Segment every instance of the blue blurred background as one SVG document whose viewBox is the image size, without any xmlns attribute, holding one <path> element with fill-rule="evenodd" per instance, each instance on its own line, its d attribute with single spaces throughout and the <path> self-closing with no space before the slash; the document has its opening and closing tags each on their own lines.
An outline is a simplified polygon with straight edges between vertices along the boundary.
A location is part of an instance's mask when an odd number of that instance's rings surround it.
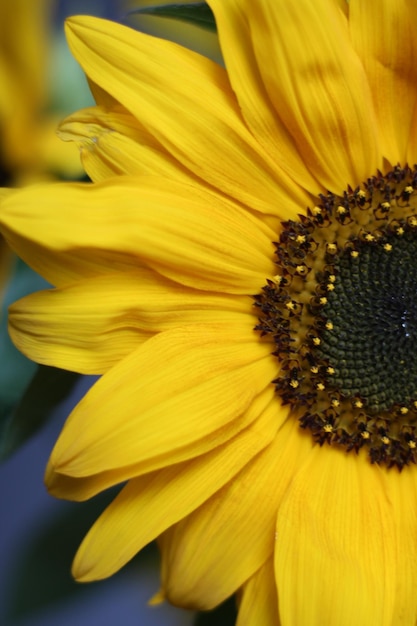
<svg viewBox="0 0 417 626">
<path fill-rule="evenodd" d="M 72 397 L 59 408 L 47 426 L 0 467 L 1 521 L 0 544 L 0 626 L 91 626 L 97 624 L 104 626 L 187 626 L 193 624 L 193 614 L 165 604 L 157 607 L 146 606 L 148 601 L 159 587 L 157 549 L 147 549 L 131 565 L 108 580 L 82 586 L 72 581 L 70 574 L 71 561 L 77 547 L 92 522 L 105 505 L 106 498 L 99 498 L 97 502 L 77 504 L 55 500 L 48 495 L 43 485 L 43 473 L 47 459 L 61 427 L 73 404 L 87 389 L 91 381 L 81 380 Z"/>
</svg>

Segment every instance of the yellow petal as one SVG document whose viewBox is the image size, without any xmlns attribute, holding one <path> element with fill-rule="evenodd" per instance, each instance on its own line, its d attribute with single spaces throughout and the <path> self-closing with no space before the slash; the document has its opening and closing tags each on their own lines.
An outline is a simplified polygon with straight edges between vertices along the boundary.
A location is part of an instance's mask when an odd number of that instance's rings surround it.
<svg viewBox="0 0 417 626">
<path fill-rule="evenodd" d="M 56 176 L 68 180 L 79 180 L 84 174 L 83 166 L 80 160 L 79 152 L 74 144 L 64 143 L 57 134 L 57 128 L 62 115 L 59 118 L 53 117 L 45 119 L 42 125 L 39 124 L 40 137 L 39 138 L 39 162 L 38 167 L 41 166 L 44 171 L 51 172 Z"/>
<path fill-rule="evenodd" d="M 86 374 L 102 374 L 135 349 L 138 345 L 158 332 L 190 323 L 233 321 L 235 313 L 247 314 L 249 322 L 255 325 L 253 314 L 253 300 L 245 296 L 232 296 L 196 291 L 176 284 L 149 270 L 139 268 L 133 272 L 110 274 L 89 278 L 59 289 L 36 292 L 14 303 L 9 309 L 9 332 L 16 346 L 27 356 L 36 362 Z"/>
<path fill-rule="evenodd" d="M 396 470 L 390 471 L 386 478 L 385 485 L 385 491 L 390 507 L 390 513 L 392 517 L 393 537 L 387 538 L 392 547 L 394 557 L 393 562 L 388 564 L 389 595 L 393 597 L 393 607 L 391 621 L 392 626 L 401 626 L 405 624 L 417 624 L 417 600 L 415 591 L 417 586 L 417 536 L 416 529 L 417 507 L 417 474 L 415 466 L 405 468 L 400 475 Z"/>
<path fill-rule="evenodd" d="M 149 459 L 139 460 L 133 464 L 89 476 L 76 478 L 56 472 L 50 459 L 46 472 L 45 479 L 49 492 L 56 497 L 71 500 L 85 500 L 108 488 L 149 472 L 186 461 L 224 445 L 237 446 L 242 450 L 246 450 L 246 460 L 251 457 L 251 450 L 255 454 L 258 449 L 258 444 L 267 445 L 275 433 L 280 423 L 275 414 L 271 425 L 268 421 L 269 414 L 262 415 L 266 408 L 274 398 L 274 386 L 270 385 L 254 399 L 243 418 L 225 426 L 199 442 L 170 451 L 163 455 Z"/>
<path fill-rule="evenodd" d="M 57 498 L 75 501 L 85 501 L 109 488 L 123 483 L 127 480 L 138 475 L 130 465 L 117 470 L 112 470 L 91 476 L 79 478 L 75 478 L 56 472 L 50 459 L 45 471 L 44 481 L 49 493 Z"/>
<path fill-rule="evenodd" d="M 275 564 L 280 606 L 280 614 L 283 625 L 321 626 L 325 624 L 368 626 L 372 624 L 393 624 L 395 616 L 393 610 L 398 589 L 395 558 L 399 529 L 394 525 L 386 490 L 386 470 L 370 464 L 365 454 L 348 454 L 326 446 L 315 448 L 290 485 L 278 514 Z"/>
<path fill-rule="evenodd" d="M 11 188 L 2 187 L 1 189 L 0 187 L 0 202 L 4 200 L 6 198 L 11 194 L 15 192 L 15 190 Z"/>
<path fill-rule="evenodd" d="M 137 30 L 148 33 L 161 38 L 176 42 L 185 47 L 195 51 L 221 64 L 222 58 L 217 36 L 215 32 L 210 31 L 200 27 L 198 25 L 162 17 L 161 15 L 134 14 L 129 16 L 129 23 Z"/>
<path fill-rule="evenodd" d="M 276 431 L 277 425 L 270 412 L 262 416 L 249 428 L 242 432 L 232 441 L 195 460 L 173 466 L 130 481 L 122 491 L 96 522 L 84 540 L 77 554 L 72 571 L 78 580 L 85 581 L 103 578 L 112 574 L 120 568 L 148 543 L 177 521 L 191 512 L 226 483 L 254 456 L 270 442 Z"/>
<path fill-rule="evenodd" d="M 165 176 L 171 179 L 189 182 L 195 177 L 187 170 L 129 113 L 120 106 L 111 111 L 103 107 L 93 107 L 75 113 L 64 120 L 60 125 L 59 134 L 64 141 L 75 141 L 79 147 L 83 166 L 92 180 L 97 182 L 116 175 L 132 175 L 151 174 Z"/>
<path fill-rule="evenodd" d="M 120 270 L 132 269 L 144 263 L 165 275 L 184 284 L 208 290 L 248 294 L 257 293 L 264 283 L 266 277 L 274 274 L 272 239 L 276 237 L 271 229 L 247 212 L 213 193 L 171 181 L 168 187 L 166 179 L 117 177 L 101 184 L 54 184 L 34 186 L 9 195 L 2 203 L 0 222 L 5 237 L 20 256 L 51 283 L 58 286 L 89 276 Z"/>
<path fill-rule="evenodd" d="M 236 626 L 253 626 L 257 625 L 268 626 L 279 626 L 281 624 L 278 613 L 278 601 L 275 581 L 274 562 L 271 557 L 245 584 L 243 587 Z"/>
<path fill-rule="evenodd" d="M 336 5 L 346 17 L 348 17 L 349 13 L 349 1 L 347 0 L 333 0 Z"/>
<path fill-rule="evenodd" d="M 250 0 L 210 0 L 217 22 L 222 50 L 229 75 L 246 120 L 256 137 L 273 155 L 278 164 L 300 184 L 312 191 L 318 191 L 314 178 L 326 189 L 339 193 L 347 184 L 356 185 L 373 173 L 381 164 L 375 115 L 371 103 L 372 97 L 364 70 L 351 44 L 346 20 L 337 3 L 326 0 L 300 0 L 296 2 L 261 0 L 254 2 Z"/>
<path fill-rule="evenodd" d="M 270 558 L 274 551 L 276 515 L 281 501 L 298 465 L 311 449 L 311 438 L 300 430 L 297 421 L 289 417 L 281 427 L 272 443 L 266 448 L 233 479 L 199 508 L 167 532 L 167 536 L 162 543 L 162 584 L 165 596 L 173 603 L 191 608 L 211 609 L 234 592 Z M 270 408 L 280 423 L 288 416 L 288 408 L 279 406 L 279 400 L 275 399 Z"/>
<path fill-rule="evenodd" d="M 411 133 L 413 116 L 417 103 L 416 86 L 417 76 L 417 4 L 406 0 L 382 0 L 378 3 L 370 2 L 354 2 L 350 3 L 349 22 L 353 44 L 359 55 L 367 73 L 372 93 L 372 102 L 377 114 L 383 154 L 391 164 L 395 165 L 399 162 L 403 164 L 410 158 L 410 165 L 417 161 L 417 155 L 415 133 Z M 412 147 L 411 153 L 407 151 L 410 139 Z"/>
<path fill-rule="evenodd" d="M 67 37 L 72 52 L 92 81 L 111 95 L 135 116 L 146 129 L 172 156 L 195 176 L 249 207 L 272 215 L 295 214 L 306 205 L 305 196 L 281 171 L 277 164 L 253 137 L 246 127 L 225 70 L 215 63 L 191 51 L 170 42 L 150 37 L 109 21 L 83 16 L 67 20 Z"/>
<path fill-rule="evenodd" d="M 198 442 L 207 447 L 211 434 L 237 419 L 236 428 L 257 395 L 268 386 L 276 374 L 277 366 L 266 345 L 259 342 L 247 319 L 235 314 L 234 323 L 198 324 L 162 333 L 149 340 L 104 375 L 81 401 L 67 421 L 52 454 L 52 463 L 57 471 L 74 476 L 86 476 L 159 456 L 194 443 L 198 455 Z"/>
</svg>

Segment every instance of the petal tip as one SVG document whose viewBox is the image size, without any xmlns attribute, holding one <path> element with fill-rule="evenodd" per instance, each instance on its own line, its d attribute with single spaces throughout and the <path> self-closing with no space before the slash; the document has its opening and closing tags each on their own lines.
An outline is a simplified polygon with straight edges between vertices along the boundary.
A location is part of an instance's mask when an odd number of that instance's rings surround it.
<svg viewBox="0 0 417 626">
<path fill-rule="evenodd" d="M 163 589 L 161 588 L 158 592 L 153 595 L 148 601 L 148 605 L 151 606 L 156 606 L 161 604 L 165 602 L 166 598 L 165 594 Z"/>
</svg>

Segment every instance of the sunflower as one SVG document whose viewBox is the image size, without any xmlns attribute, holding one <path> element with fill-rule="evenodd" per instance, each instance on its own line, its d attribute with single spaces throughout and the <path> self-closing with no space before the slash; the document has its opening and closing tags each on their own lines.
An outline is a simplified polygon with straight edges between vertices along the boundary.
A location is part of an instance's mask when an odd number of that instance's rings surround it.
<svg viewBox="0 0 417 626">
<path fill-rule="evenodd" d="M 62 137 L 76 141 L 92 184 L 48 184 L 8 194 L 1 206 L 2 231 L 12 247 L 56 288 L 25 297 L 10 308 L 10 330 L 17 347 L 37 362 L 101 376 L 70 415 L 52 453 L 45 477 L 52 495 L 82 501 L 111 486 L 124 485 L 90 530 L 76 555 L 72 572 L 82 582 L 112 575 L 156 536 L 160 540 L 162 581 L 158 597 L 186 607 L 210 609 L 237 591 L 240 625 L 414 625 L 417 620 L 417 492 L 416 488 L 417 354 L 417 166 L 416 137 L 417 5 L 389 0 L 370 2 L 326 0 L 209 0 L 217 24 L 225 68 L 182 47 L 138 33 L 120 25 L 88 17 L 72 18 L 67 25 L 69 45 L 89 78 L 98 106 L 73 114 L 62 126 Z"/>
</svg>

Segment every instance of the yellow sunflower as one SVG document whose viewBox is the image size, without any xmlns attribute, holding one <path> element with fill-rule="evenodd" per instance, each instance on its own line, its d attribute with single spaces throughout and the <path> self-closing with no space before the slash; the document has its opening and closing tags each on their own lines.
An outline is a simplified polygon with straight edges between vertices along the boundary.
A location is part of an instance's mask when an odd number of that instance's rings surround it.
<svg viewBox="0 0 417 626">
<path fill-rule="evenodd" d="M 210 609 L 238 590 L 238 626 L 413 625 L 417 622 L 417 492 L 416 488 L 417 360 L 417 166 L 417 5 L 400 1 L 361 2 L 357 0 L 212 0 L 226 69 L 188 50 L 99 19 L 79 16 L 68 21 L 68 42 L 91 82 L 97 106 L 71 116 L 62 127 L 64 137 L 79 142 L 83 163 L 94 183 L 43 185 L 7 195 L 0 208 L 2 229 L 12 248 L 57 288 L 27 297 L 10 308 L 11 335 L 20 349 L 37 362 L 102 376 L 72 413 L 52 453 L 46 477 L 51 494 L 81 501 L 113 485 L 126 484 L 89 531 L 75 558 L 73 573 L 81 582 L 110 576 L 157 536 L 163 565 L 160 598 L 188 608 Z"/>
</svg>

